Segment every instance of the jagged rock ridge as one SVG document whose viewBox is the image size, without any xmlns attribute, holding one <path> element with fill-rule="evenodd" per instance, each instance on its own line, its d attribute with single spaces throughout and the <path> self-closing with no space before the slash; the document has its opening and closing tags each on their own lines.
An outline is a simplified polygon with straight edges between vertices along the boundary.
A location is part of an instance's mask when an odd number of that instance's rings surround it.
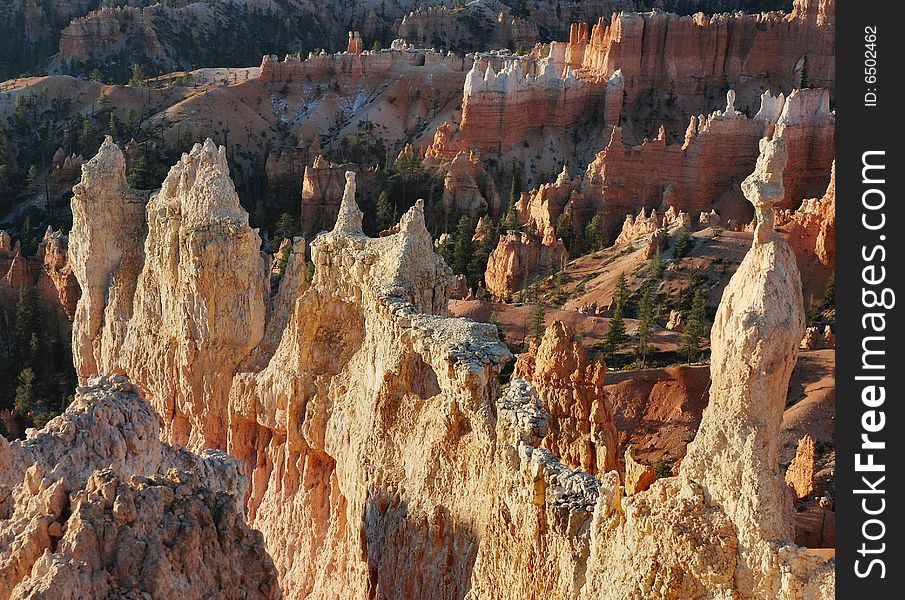
<svg viewBox="0 0 905 600">
<path fill-rule="evenodd" d="M 801 291 L 793 252 L 772 231 L 772 206 L 782 194 L 785 141 L 765 140 L 756 170 L 743 187 L 762 223 L 753 247 L 727 289 L 714 328 L 714 379 L 711 405 L 679 474 L 623 498 L 619 475 L 612 470 L 597 477 L 567 466 L 542 443 L 551 430 L 551 416 L 530 384 L 517 378 L 502 390 L 497 376 L 511 356 L 492 326 L 444 316 L 453 281 L 449 268 L 436 254 L 418 202 L 389 235 L 371 239 L 362 233 L 353 172 L 349 172 L 335 227 L 309 243 L 315 269 L 311 285 L 295 281 L 305 270 L 288 267 L 279 285 L 280 311 L 268 304 L 263 263 L 254 234 L 233 198 L 220 151 L 208 142 L 187 154 L 149 204 L 143 263 L 134 275 L 137 289 L 153 279 L 164 292 L 138 299 L 128 319 L 101 322 L 101 332 L 116 324 L 117 333 L 92 337 L 77 323 L 74 339 L 90 341 L 79 373 L 97 364 L 131 375 L 164 418 L 167 434 L 198 448 L 212 441 L 248 465 L 251 483 L 244 500 L 249 523 L 263 532 L 287 598 L 370 597 L 503 598 L 533 595 L 557 598 L 831 598 L 834 586 L 832 565 L 791 546 L 786 487 L 779 470 L 776 446 L 785 390 L 803 328 Z M 226 346 L 223 358 L 208 340 L 252 323 L 248 336 Z M 87 166 L 78 201 L 88 206 L 109 196 L 89 193 L 94 172 Z M 165 332 L 143 347 L 133 332 Z M 237 264 L 246 279 L 221 284 Z M 754 449 L 744 443 L 746 434 L 762 440 Z M 90 259 L 75 272 L 90 271 Z M 200 235 L 215 226 L 216 236 Z"/>
</svg>

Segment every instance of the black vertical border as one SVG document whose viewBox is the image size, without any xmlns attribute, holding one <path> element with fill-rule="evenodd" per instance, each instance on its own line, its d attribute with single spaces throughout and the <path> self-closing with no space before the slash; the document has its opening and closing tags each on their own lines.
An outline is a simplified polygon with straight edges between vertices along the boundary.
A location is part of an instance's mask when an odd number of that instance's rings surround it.
<svg viewBox="0 0 905 600">
<path fill-rule="evenodd" d="M 837 185 L 836 404 L 836 453 L 837 597 L 842 600 L 905 598 L 905 565 L 901 548 L 905 542 L 900 524 L 903 507 L 901 491 L 905 482 L 905 456 L 902 441 L 905 436 L 905 421 L 902 414 L 902 367 L 895 349 L 904 343 L 897 306 L 889 310 L 865 308 L 862 302 L 862 270 L 867 263 L 886 266 L 885 284 L 897 293 L 896 303 L 905 302 L 905 297 L 898 297 L 905 251 L 905 222 L 898 207 L 903 200 L 900 181 L 905 175 L 901 161 L 902 123 L 905 107 L 896 94 L 905 61 L 900 24 L 894 15 L 898 4 L 873 1 L 836 0 L 836 168 Z M 886 312 L 885 350 L 886 402 L 880 407 L 886 418 L 885 428 L 870 438 L 886 442 L 886 450 L 874 451 L 876 462 L 886 465 L 884 488 L 885 510 L 876 517 L 886 524 L 883 540 L 867 541 L 861 530 L 869 516 L 863 512 L 862 498 L 869 497 L 854 491 L 863 488 L 862 474 L 875 481 L 875 474 L 855 472 L 855 454 L 861 452 L 862 418 L 867 408 L 860 399 L 865 382 L 856 380 L 861 371 L 863 336 L 877 334 L 862 328 L 862 315 L 877 310 Z M 862 226 L 862 193 L 873 186 L 885 191 L 885 228 L 870 232 Z M 885 151 L 885 185 L 862 184 L 862 154 L 874 150 Z M 877 82 L 865 81 L 865 27 L 876 27 Z M 861 253 L 879 244 L 886 248 L 886 262 L 865 262 Z M 873 556 L 885 563 L 885 578 L 876 564 L 868 577 L 859 577 L 855 571 L 858 559 L 863 570 Z M 884 553 L 860 555 L 863 543 L 875 549 L 885 542 Z M 877 96 L 876 107 L 865 106 L 865 93 L 873 88 Z M 872 495 L 870 507 L 877 507 L 879 495 Z M 875 536 L 879 525 L 867 531 Z"/>
</svg>

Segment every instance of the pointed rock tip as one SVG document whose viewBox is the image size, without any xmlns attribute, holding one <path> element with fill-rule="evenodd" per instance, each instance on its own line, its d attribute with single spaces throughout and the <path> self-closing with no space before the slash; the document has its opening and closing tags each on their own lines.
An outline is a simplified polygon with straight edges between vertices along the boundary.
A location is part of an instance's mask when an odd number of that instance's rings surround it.
<svg viewBox="0 0 905 600">
<path fill-rule="evenodd" d="M 353 171 L 345 171 L 346 182 L 343 195 L 337 217 L 337 220 L 333 231 L 354 234 L 363 234 L 362 226 L 363 214 L 357 204 L 355 199 L 356 189 L 356 173 Z"/>
</svg>

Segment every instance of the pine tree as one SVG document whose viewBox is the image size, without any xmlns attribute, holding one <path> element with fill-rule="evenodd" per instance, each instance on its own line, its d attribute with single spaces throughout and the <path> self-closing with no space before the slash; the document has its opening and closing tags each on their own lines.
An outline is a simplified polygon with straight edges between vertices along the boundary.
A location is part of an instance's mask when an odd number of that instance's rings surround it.
<svg viewBox="0 0 905 600">
<path fill-rule="evenodd" d="M 129 80 L 128 85 L 132 87 L 140 87 L 144 85 L 145 75 L 143 67 L 139 64 L 135 64 L 132 69 L 131 76 Z"/>
<path fill-rule="evenodd" d="M 654 309 L 651 297 L 650 285 L 646 285 L 643 290 L 638 305 L 638 340 L 637 353 L 643 365 L 646 364 L 646 360 L 651 348 L 651 342 L 653 330 L 654 318 Z"/>
<path fill-rule="evenodd" d="M 699 360 L 701 352 L 702 340 L 706 332 L 706 325 L 705 321 L 706 317 L 703 292 L 700 288 L 695 291 L 691 309 L 686 320 L 683 338 L 682 351 L 686 356 L 689 363 Z"/>
<path fill-rule="evenodd" d="M 650 271 L 650 277 L 652 280 L 656 280 L 662 277 L 665 270 L 665 263 L 663 260 L 659 249 L 658 248 L 651 262 Z"/>
<path fill-rule="evenodd" d="M 536 302 L 532 311 L 528 334 L 532 338 L 536 339 L 542 337 L 546 329 L 545 320 L 545 308 L 543 304 L 539 302 Z"/>
<path fill-rule="evenodd" d="M 469 265 L 467 276 L 470 286 L 477 287 L 483 282 L 483 277 L 491 253 L 497 244 L 498 236 L 491 219 L 489 215 L 486 215 L 479 220 L 476 234 L 479 239 L 477 245 L 474 249 L 473 255 Z"/>
<path fill-rule="evenodd" d="M 562 239 L 570 255 L 574 255 L 573 242 L 573 207 L 571 201 L 556 220 L 556 229 L 555 231 L 556 237 Z"/>
<path fill-rule="evenodd" d="M 37 400 L 38 392 L 35 373 L 32 368 L 26 367 L 20 373 L 18 379 L 18 383 L 15 394 L 14 408 L 17 413 L 22 416 L 27 415 L 34 410 L 35 404 Z"/>
<path fill-rule="evenodd" d="M 824 290 L 820 306 L 820 311 L 826 310 L 835 306 L 835 272 L 834 270 Z"/>
<path fill-rule="evenodd" d="M 624 308 L 627 304 L 629 299 L 629 295 L 625 273 L 621 272 L 618 277 L 614 297 L 615 302 L 617 307 L 620 309 Z"/>
<path fill-rule="evenodd" d="M 467 215 L 463 215 L 458 222 L 454 235 L 454 244 L 452 252 L 452 262 L 451 267 L 454 273 L 459 274 L 466 274 L 473 254 L 472 236 L 473 238 L 471 221 Z"/>
<path fill-rule="evenodd" d="M 679 231 L 673 252 L 673 258 L 678 260 L 686 256 L 692 250 L 694 242 L 687 229 L 683 228 Z"/>
<path fill-rule="evenodd" d="M 292 237 L 298 233 L 298 222 L 290 213 L 282 213 L 276 222 L 274 234 L 276 239 L 292 239 Z"/>
<path fill-rule="evenodd" d="M 111 112 L 108 124 L 108 134 L 112 136 L 115 140 L 119 138 L 120 134 L 119 130 L 120 126 L 119 121 L 115 114 L 116 113 Z"/>
<path fill-rule="evenodd" d="M 378 228 L 382 231 L 392 226 L 396 221 L 396 212 L 387 192 L 384 190 L 379 194 L 376 205 Z"/>
<path fill-rule="evenodd" d="M 625 340 L 626 334 L 625 326 L 622 316 L 622 306 L 617 303 L 613 316 L 610 320 L 608 328 L 604 338 L 604 346 L 607 354 L 612 355 L 618 351 Z"/>
<path fill-rule="evenodd" d="M 588 224 L 585 229 L 585 241 L 588 252 L 595 252 L 599 250 L 603 247 L 603 233 L 601 228 L 599 216 L 595 215 Z"/>
<path fill-rule="evenodd" d="M 521 192 L 521 169 L 514 163 L 509 198 L 507 208 L 500 222 L 500 228 L 502 232 L 518 229 L 517 209 L 516 208 Z"/>
<path fill-rule="evenodd" d="M 20 351 L 24 352 L 29 348 L 32 337 L 37 331 L 38 319 L 36 305 L 33 292 L 27 291 L 24 287 L 19 289 L 13 331 L 13 338 Z"/>
</svg>

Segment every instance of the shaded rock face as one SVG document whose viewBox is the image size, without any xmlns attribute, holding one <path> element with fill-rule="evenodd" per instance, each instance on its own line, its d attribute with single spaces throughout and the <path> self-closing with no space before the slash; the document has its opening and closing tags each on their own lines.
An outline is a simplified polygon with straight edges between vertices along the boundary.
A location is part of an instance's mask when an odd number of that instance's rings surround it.
<svg viewBox="0 0 905 600">
<path fill-rule="evenodd" d="M 70 321 L 74 316 L 77 302 L 81 292 L 68 260 L 68 237 L 60 231 L 54 231 L 49 227 L 38 246 L 36 255 L 32 257 L 23 256 L 18 241 L 14 246 L 8 233 L 0 230 L 0 304 L 12 311 L 17 303 L 20 290 L 34 292 L 37 300 L 45 314 L 54 317 L 59 331 L 69 336 Z"/>
<path fill-rule="evenodd" d="M 186 157 L 148 207 L 173 206 L 173 215 L 190 196 L 196 203 L 179 222 L 207 223 L 213 215 L 227 215 L 232 227 L 206 243 L 227 256 L 202 268 L 211 270 L 189 297 L 200 299 L 193 313 L 182 302 L 160 301 L 160 321 L 180 323 L 188 333 L 202 329 L 204 315 L 217 314 L 228 332 L 245 323 L 262 323 L 238 344 L 226 344 L 224 360 L 194 337 L 150 337 L 141 363 L 132 352 L 131 330 L 157 332 L 145 307 L 125 323 L 126 351 L 112 355 L 101 338 L 96 361 L 132 375 L 164 418 L 166 435 L 176 439 L 186 432 L 165 391 L 184 399 L 189 443 L 195 448 L 213 441 L 244 463 L 251 481 L 242 502 L 250 523 L 263 533 L 287 598 L 383 597 L 514 598 L 527 594 L 555 598 L 731 598 L 830 599 L 834 590 L 833 567 L 788 545 L 788 504 L 775 446 L 785 391 L 802 331 L 802 306 L 793 254 L 779 238 L 758 238 L 726 292 L 714 328 L 714 379 L 710 407 L 677 477 L 662 478 L 624 498 L 618 471 L 593 475 L 570 467 L 545 445 L 550 433 L 584 426 L 571 412 L 592 402 L 602 381 L 602 367 L 585 360 L 562 330 L 539 346 L 531 373 L 548 397 L 539 396 L 532 384 L 516 376 L 503 390 L 497 377 L 511 356 L 492 326 L 444 316 L 455 278 L 434 251 L 418 202 L 385 237 L 369 238 L 362 233 L 362 213 L 356 204 L 356 175 L 348 171 L 335 227 L 309 242 L 315 269 L 310 285 L 293 284 L 292 255 L 280 284 L 283 307 L 243 303 L 265 289 L 266 267 L 254 278 L 261 256 L 229 200 L 231 187 L 196 186 L 205 165 L 219 165 L 219 151 L 208 144 Z M 781 141 L 769 141 L 747 188 L 765 224 L 782 172 Z M 181 232 L 174 224 L 169 238 L 159 235 L 161 212 L 149 217 L 141 279 L 165 272 L 159 259 Z M 222 268 L 245 269 L 246 281 L 214 282 Z M 559 449 L 585 463 L 582 453 L 563 443 Z M 216 364 L 225 364 L 215 385 L 209 378 Z"/>
<path fill-rule="evenodd" d="M 0 504 L 0 598 L 103 598 L 107 597 L 196 598 L 212 597 L 274 599 L 280 597 L 276 571 L 264 548 L 262 536 L 245 525 L 240 502 L 247 484 L 242 464 L 220 451 L 207 451 L 200 456 L 159 441 L 160 419 L 125 377 L 92 378 L 87 387 L 80 388 L 72 405 L 38 433 L 31 430 L 27 439 L 9 444 L 0 436 Z"/>
<path fill-rule="evenodd" d="M 618 440 L 611 411 L 602 394 L 606 367 L 602 361 L 591 359 L 573 331 L 557 319 L 547 329 L 539 343 L 535 342 L 516 362 L 514 376 L 526 379 L 532 383 L 542 401 L 544 410 L 552 416 L 548 422 L 549 434 L 543 439 L 543 446 L 549 449 L 565 463 L 575 468 L 580 468 L 593 475 L 615 469 L 617 464 Z"/>
</svg>

